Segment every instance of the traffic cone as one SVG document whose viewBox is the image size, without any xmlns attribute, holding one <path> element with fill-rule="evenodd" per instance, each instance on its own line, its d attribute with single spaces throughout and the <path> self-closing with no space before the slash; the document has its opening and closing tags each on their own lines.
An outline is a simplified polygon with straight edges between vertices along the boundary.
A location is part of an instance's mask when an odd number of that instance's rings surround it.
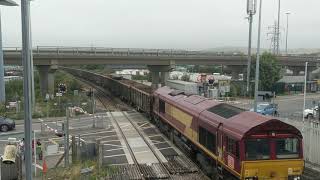
<svg viewBox="0 0 320 180">
<path fill-rule="evenodd" d="M 43 159 L 43 166 L 42 164 L 43 168 L 43 174 L 45 175 L 46 174 L 48 169 L 45 159 Z"/>
</svg>

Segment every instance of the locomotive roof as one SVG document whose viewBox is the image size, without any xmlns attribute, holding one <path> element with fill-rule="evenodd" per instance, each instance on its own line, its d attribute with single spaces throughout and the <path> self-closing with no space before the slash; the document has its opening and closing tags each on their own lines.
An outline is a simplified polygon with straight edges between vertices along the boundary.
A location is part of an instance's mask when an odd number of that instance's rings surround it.
<svg viewBox="0 0 320 180">
<path fill-rule="evenodd" d="M 201 96 L 195 95 L 187 95 L 181 92 L 175 90 L 168 87 L 162 87 L 155 91 L 154 93 L 165 99 L 168 102 L 178 107 L 182 110 L 191 114 L 196 117 L 200 117 L 201 121 L 199 124 L 213 126 L 216 128 L 221 124 L 223 124 L 223 130 L 231 136 L 237 139 L 241 139 L 250 133 L 250 131 L 259 129 L 259 130 L 263 129 L 267 127 L 272 128 L 275 126 L 284 127 L 293 131 L 300 136 L 301 136 L 300 132 L 296 128 L 292 126 L 282 122 L 270 116 L 264 116 L 257 113 L 253 112 L 246 111 L 236 107 L 214 100 L 205 98 Z"/>
</svg>

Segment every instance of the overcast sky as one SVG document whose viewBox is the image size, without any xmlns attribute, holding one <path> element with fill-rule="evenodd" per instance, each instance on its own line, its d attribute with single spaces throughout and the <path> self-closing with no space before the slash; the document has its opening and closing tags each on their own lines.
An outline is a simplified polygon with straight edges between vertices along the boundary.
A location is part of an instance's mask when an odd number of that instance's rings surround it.
<svg viewBox="0 0 320 180">
<path fill-rule="evenodd" d="M 33 45 L 72 46 L 92 46 L 132 48 L 165 48 L 204 49 L 227 46 L 237 46 L 246 47 L 248 39 L 248 22 L 246 18 L 246 0 L 34 0 L 31 7 L 33 40 Z M 320 48 L 320 0 L 281 0 L 282 4 L 281 11 L 281 18 L 282 34 L 281 45 L 284 49 L 285 37 L 286 17 L 285 12 L 290 11 L 289 28 L 289 48 Z M 20 7 L 1 7 L 3 36 L 4 46 L 21 46 L 21 26 Z M 270 42 L 267 37 L 268 27 L 273 24 L 277 16 L 277 0 L 263 0 L 262 47 L 269 48 Z M 257 27 L 258 13 L 254 16 L 253 37 L 253 47 L 257 45 Z"/>
</svg>

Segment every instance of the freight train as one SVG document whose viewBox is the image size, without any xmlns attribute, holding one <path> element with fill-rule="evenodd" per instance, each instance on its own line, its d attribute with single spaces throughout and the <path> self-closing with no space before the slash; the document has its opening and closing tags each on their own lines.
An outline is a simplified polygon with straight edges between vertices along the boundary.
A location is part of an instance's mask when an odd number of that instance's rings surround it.
<svg viewBox="0 0 320 180">
<path fill-rule="evenodd" d="M 285 123 L 270 116 L 263 116 L 253 112 L 245 111 L 239 108 L 224 103 L 172 89 L 165 87 L 160 88 L 153 92 L 146 86 L 137 84 L 132 81 L 124 80 L 116 80 L 111 77 L 80 70 L 66 68 L 62 68 L 66 71 L 74 75 L 96 83 L 98 85 L 108 89 L 114 94 L 146 114 L 168 137 L 187 152 L 193 159 L 197 161 L 205 172 L 214 179 L 273 180 L 287 179 L 290 180 L 300 180 L 304 168 L 302 135 L 300 131 L 295 127 Z"/>
</svg>

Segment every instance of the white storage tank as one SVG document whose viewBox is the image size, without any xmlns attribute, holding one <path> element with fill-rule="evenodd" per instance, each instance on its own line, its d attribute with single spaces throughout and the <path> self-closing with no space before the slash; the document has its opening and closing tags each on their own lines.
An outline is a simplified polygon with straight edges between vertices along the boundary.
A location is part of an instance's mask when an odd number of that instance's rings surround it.
<svg viewBox="0 0 320 180">
<path fill-rule="evenodd" d="M 188 82 L 179 80 L 167 80 L 167 86 L 169 86 L 171 88 L 183 91 L 187 93 L 196 94 L 198 94 L 198 87 L 197 83 L 192 82 Z"/>
</svg>

